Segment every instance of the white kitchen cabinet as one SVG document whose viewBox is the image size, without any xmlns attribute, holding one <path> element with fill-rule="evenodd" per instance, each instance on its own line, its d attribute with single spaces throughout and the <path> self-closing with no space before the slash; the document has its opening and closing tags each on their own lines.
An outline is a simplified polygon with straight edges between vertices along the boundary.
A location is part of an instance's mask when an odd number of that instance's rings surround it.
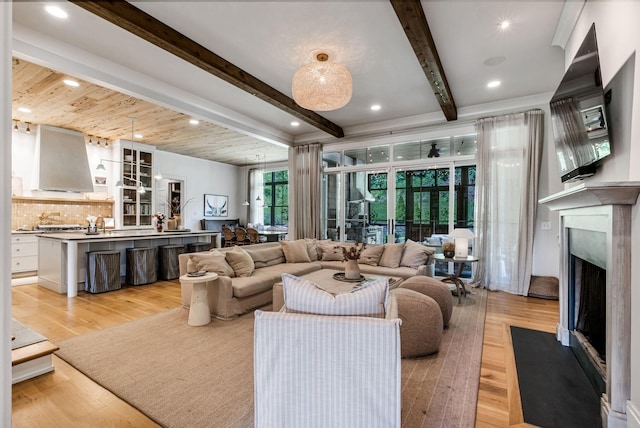
<svg viewBox="0 0 640 428">
<path fill-rule="evenodd" d="M 34 234 L 13 234 L 11 240 L 11 269 L 12 275 L 18 276 L 22 276 L 35 273 L 38 268 L 38 237 Z"/>
<path fill-rule="evenodd" d="M 149 226 L 153 225 L 153 189 L 154 185 L 153 174 L 153 155 L 151 151 L 124 147 L 122 150 L 123 166 L 121 179 L 123 184 L 122 193 L 122 227 L 130 227 Z M 137 190 L 140 186 L 145 189 L 145 193 L 140 194 Z"/>
</svg>

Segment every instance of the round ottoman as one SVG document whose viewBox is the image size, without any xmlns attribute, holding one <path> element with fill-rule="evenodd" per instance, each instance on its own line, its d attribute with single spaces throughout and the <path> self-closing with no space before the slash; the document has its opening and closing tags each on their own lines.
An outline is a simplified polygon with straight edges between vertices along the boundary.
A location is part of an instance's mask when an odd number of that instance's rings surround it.
<svg viewBox="0 0 640 428">
<path fill-rule="evenodd" d="M 434 299 L 418 292 L 408 289 L 398 288 L 390 291 L 397 300 L 398 316 L 402 321 L 400 328 L 401 344 L 401 356 L 405 358 L 418 357 L 428 355 L 437 351 L 441 342 L 443 331 L 443 323 L 440 308 Z"/>
<path fill-rule="evenodd" d="M 430 297 L 436 301 L 440 307 L 443 319 L 443 327 L 448 327 L 452 312 L 453 304 L 452 295 L 450 290 L 447 285 L 436 279 L 425 276 L 414 276 L 404 281 L 399 287 L 416 291 Z"/>
</svg>

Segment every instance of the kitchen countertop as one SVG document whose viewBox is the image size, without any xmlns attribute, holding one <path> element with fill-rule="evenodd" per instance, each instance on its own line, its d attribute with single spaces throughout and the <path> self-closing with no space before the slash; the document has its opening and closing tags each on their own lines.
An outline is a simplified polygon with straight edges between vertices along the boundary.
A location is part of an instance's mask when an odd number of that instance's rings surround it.
<svg viewBox="0 0 640 428">
<path fill-rule="evenodd" d="M 13 230 L 10 232 L 14 235 L 27 234 L 40 234 L 44 232 L 40 230 Z"/>
<path fill-rule="evenodd" d="M 52 232 L 44 233 L 40 232 L 40 237 L 42 238 L 66 241 L 89 241 L 112 240 L 141 239 L 156 239 L 176 237 L 207 236 L 218 234 L 220 232 L 206 231 L 172 230 L 157 232 L 153 229 L 146 229 L 144 230 L 108 230 L 104 234 L 102 231 L 97 234 L 88 234 L 82 231 L 72 232 Z"/>
</svg>

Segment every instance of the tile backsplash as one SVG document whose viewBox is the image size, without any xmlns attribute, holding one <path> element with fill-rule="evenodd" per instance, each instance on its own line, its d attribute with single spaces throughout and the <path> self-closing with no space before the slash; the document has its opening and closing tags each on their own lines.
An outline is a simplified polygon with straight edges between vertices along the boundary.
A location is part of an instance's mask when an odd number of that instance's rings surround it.
<svg viewBox="0 0 640 428">
<path fill-rule="evenodd" d="M 88 200 L 72 199 L 68 200 L 62 199 L 38 198 L 14 197 L 12 200 L 12 216 L 11 227 L 13 231 L 23 227 L 31 231 L 36 225 L 78 224 L 84 227 L 87 225 L 86 217 L 91 216 L 101 216 L 107 218 L 114 216 L 114 206 L 113 201 L 105 200 Z M 44 212 L 48 217 L 41 220 L 40 217 Z"/>
</svg>

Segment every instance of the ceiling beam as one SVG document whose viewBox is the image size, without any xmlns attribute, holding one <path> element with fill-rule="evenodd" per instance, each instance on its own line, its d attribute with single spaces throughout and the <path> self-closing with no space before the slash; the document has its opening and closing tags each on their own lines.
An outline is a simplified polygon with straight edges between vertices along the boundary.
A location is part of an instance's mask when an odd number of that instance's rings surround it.
<svg viewBox="0 0 640 428">
<path fill-rule="evenodd" d="M 452 121 L 457 119 L 457 109 L 432 37 L 420 0 L 390 0 L 390 1 L 421 66 L 427 78 L 447 120 Z"/>
<path fill-rule="evenodd" d="M 338 138 L 344 137 L 344 132 L 341 127 L 312 111 L 303 108 L 296 104 L 294 100 L 243 70 L 145 12 L 123 0 L 98 1 L 76 0 L 69 1 L 119 27 L 124 29 L 182 59 L 245 91 L 313 126 Z"/>
</svg>

